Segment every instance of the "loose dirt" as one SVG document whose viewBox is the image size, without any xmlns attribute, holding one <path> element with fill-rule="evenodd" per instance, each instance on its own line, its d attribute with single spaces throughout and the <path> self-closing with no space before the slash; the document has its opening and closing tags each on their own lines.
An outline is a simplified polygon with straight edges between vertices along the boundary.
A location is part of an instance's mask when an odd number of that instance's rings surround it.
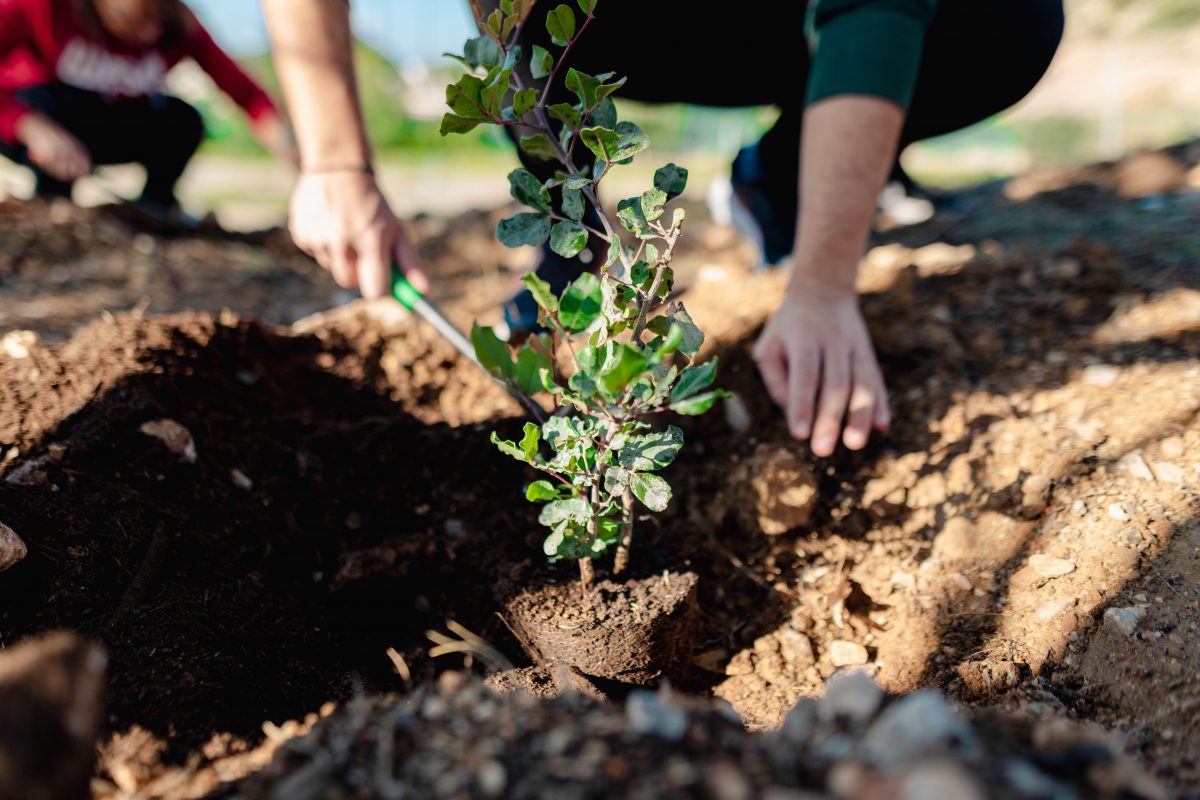
<svg viewBox="0 0 1200 800">
<path fill-rule="evenodd" d="M 676 491 L 668 513 L 640 521 L 632 557 L 642 575 L 683 567 L 699 576 L 696 641 L 687 692 L 726 700 L 742 721 L 697 741 L 667 760 L 622 762 L 649 781 L 667 781 L 673 769 L 710 774 L 722 747 L 759 752 L 740 728 L 773 729 L 841 667 L 860 667 L 893 694 L 934 687 L 967 706 L 977 738 L 993 737 L 983 763 L 952 755 L 969 772 L 1053 739 L 1054 725 L 1084 721 L 1176 795 L 1193 797 L 1200 786 L 1200 691 L 1192 678 L 1200 665 L 1200 418 L 1200 203 L 1187 188 L 1130 200 L 1090 172 L 1052 185 L 974 189 L 928 225 L 882 233 L 863 262 L 863 306 L 889 387 L 895 424 L 864 451 L 815 460 L 787 431 L 759 383 L 749 351 L 787 276 L 751 271 L 748 246 L 693 208 L 677 268 L 687 306 L 721 359 L 720 385 L 738 391 L 737 403 L 681 424 L 689 443 L 668 475 Z M 519 495 L 525 476 L 486 442 L 493 426 L 511 438 L 521 422 L 514 404 L 418 323 L 378 303 L 309 314 L 337 296 L 311 262 L 268 243 L 145 239 L 91 213 L 8 201 L 0 210 L 0 253 L 1 326 L 39 333 L 6 338 L 0 370 L 0 519 L 27 545 L 29 555 L 0 575 L 0 642 L 6 646 L 51 628 L 72 628 L 108 646 L 110 719 L 93 796 L 195 798 L 263 767 L 282 744 L 312 729 L 311 746 L 353 766 L 358 750 L 334 747 L 353 726 L 437 695 L 424 682 L 449 668 L 482 671 L 529 663 L 501 613 L 496 590 L 517 575 L 542 574 L 536 519 Z M 460 325 L 493 315 L 526 261 L 490 240 L 496 214 L 474 213 L 452 220 L 420 219 L 416 229 L 442 304 Z M 494 756 L 475 748 L 464 709 L 416 730 L 413 770 L 436 754 L 472 775 Z M 774 778 L 762 755 L 728 760 L 727 781 L 851 796 L 836 784 L 836 753 L 807 779 Z M 580 729 L 633 730 L 637 713 L 563 701 Z M 489 645 L 434 659 L 425 633 L 457 620 Z M 532 763 L 518 725 L 498 722 L 506 777 Z M 1086 796 L 1092 762 L 1068 759 L 1036 769 Z M 197 455 L 193 463 L 141 426 L 165 418 L 189 431 Z M 282 785 L 300 766 L 284 753 L 252 786 Z M 620 763 L 597 759 L 587 777 L 620 784 Z M 1165 154 L 1191 170 L 1196 147 Z M 407 700 L 353 699 L 393 691 Z M 143 274 L 136 298 L 126 281 Z"/>
</svg>

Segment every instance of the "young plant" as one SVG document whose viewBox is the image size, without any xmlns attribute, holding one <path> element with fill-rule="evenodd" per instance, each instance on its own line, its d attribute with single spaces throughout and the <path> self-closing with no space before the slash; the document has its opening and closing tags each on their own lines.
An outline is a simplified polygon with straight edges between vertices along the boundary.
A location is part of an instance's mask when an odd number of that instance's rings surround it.
<svg viewBox="0 0 1200 800">
<path fill-rule="evenodd" d="M 524 25 L 532 18 L 533 0 L 504 0 L 488 17 L 472 2 L 483 35 L 468 41 L 459 60 L 469 72 L 446 89 L 450 112 L 442 118 L 441 133 L 462 133 L 484 124 L 521 128 L 520 147 L 533 158 L 553 163 L 553 178 L 542 182 L 526 169 L 515 169 L 508 176 L 512 196 L 531 210 L 500 221 L 496 237 L 508 247 L 549 245 L 567 259 L 583 253 L 591 237 L 608 244 L 598 275 L 584 273 L 557 296 L 532 272 L 522 279 L 539 306 L 539 322 L 548 332 L 531 336 L 515 352 L 488 327 L 473 326 L 472 339 L 479 360 L 533 410 L 538 422 L 527 422 L 519 443 L 491 436 L 501 451 L 549 476 L 526 487 L 525 498 L 543 505 L 538 521 L 550 529 L 543 548 L 551 560 L 578 558 L 585 590 L 593 577 L 592 558 L 615 547 L 614 573 L 621 573 L 628 563 L 635 499 L 654 512 L 665 510 L 672 489 L 659 473 L 674 460 L 684 441 L 679 427 L 655 431 L 647 420 L 668 410 L 685 415 L 701 415 L 726 393 L 712 388 L 717 361 L 695 362 L 704 337 L 681 303 L 669 303 L 673 279 L 671 264 L 686 214 L 676 207 L 666 222 L 665 206 L 685 189 L 687 170 L 670 163 L 655 171 L 652 188 L 617 203 L 616 216 L 632 244 L 624 244 L 599 197 L 598 186 L 614 165 L 627 164 L 650 145 L 648 137 L 632 122 L 618 121 L 611 95 L 626 82 L 610 72 L 592 76 L 568 67 L 562 80 L 578 102 L 547 104 L 571 48 L 595 17 L 596 0 L 578 0 L 582 22 L 568 4 L 558 4 L 543 18 L 556 52 L 535 45 L 528 64 L 533 79 L 546 79 L 540 88 L 526 86 L 517 68 L 524 57 L 517 43 Z M 555 398 L 556 412 L 547 419 L 531 396 L 544 392 Z"/>
</svg>

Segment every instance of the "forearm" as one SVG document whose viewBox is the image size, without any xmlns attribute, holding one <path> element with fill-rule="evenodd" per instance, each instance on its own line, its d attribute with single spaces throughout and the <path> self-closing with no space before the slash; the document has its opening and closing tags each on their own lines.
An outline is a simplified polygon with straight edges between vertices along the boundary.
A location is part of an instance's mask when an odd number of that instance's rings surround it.
<svg viewBox="0 0 1200 800">
<path fill-rule="evenodd" d="M 891 171 L 904 117 L 903 109 L 891 101 L 864 95 L 837 95 L 812 104 L 805 113 L 801 149 L 800 207 L 794 273 L 788 294 L 821 292 L 846 295 L 854 291 L 858 262 L 864 250 L 879 193 Z"/>
<path fill-rule="evenodd" d="M 354 75 L 348 3 L 337 0 L 262 0 L 272 42 L 273 55 L 296 135 L 302 167 L 309 170 L 350 169 L 371 163 L 371 150 L 363 125 Z"/>
</svg>

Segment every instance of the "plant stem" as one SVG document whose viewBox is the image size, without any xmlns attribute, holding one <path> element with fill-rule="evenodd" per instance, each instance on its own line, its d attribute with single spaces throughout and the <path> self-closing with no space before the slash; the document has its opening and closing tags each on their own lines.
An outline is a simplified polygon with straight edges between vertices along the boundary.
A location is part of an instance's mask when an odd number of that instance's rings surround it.
<svg viewBox="0 0 1200 800">
<path fill-rule="evenodd" d="M 632 537 L 633 509 L 633 500 L 632 493 L 627 487 L 622 496 L 622 526 L 621 539 L 615 554 L 613 572 L 615 576 L 624 572 L 628 565 Z"/>
<path fill-rule="evenodd" d="M 579 567 L 583 593 L 586 595 L 591 585 L 594 581 L 594 569 L 590 557 L 584 557 L 579 559 Z"/>
</svg>

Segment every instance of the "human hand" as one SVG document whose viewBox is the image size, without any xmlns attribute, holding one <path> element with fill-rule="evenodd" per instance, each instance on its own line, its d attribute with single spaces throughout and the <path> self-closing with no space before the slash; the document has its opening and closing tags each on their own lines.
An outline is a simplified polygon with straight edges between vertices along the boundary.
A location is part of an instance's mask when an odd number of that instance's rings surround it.
<svg viewBox="0 0 1200 800">
<path fill-rule="evenodd" d="M 418 258 L 402 223 L 393 213 L 372 175 L 366 172 L 347 171 L 304 174 L 300 176 L 291 198 L 290 230 L 297 245 L 330 271 L 337 283 L 346 288 L 359 287 L 364 297 L 372 298 L 389 294 L 391 282 L 391 265 L 394 261 L 419 291 L 427 291 L 429 283 L 421 271 Z"/>
<path fill-rule="evenodd" d="M 752 352 L 771 398 L 785 411 L 790 432 L 798 439 L 811 438 L 812 453 L 822 457 L 833 454 L 839 434 L 847 448 L 855 450 L 865 447 L 872 429 L 886 430 L 891 423 L 886 391 L 866 326 L 853 293 L 794 283 L 785 301 L 767 323 Z"/>
<path fill-rule="evenodd" d="M 277 113 L 272 112 L 263 115 L 251 122 L 250 127 L 251 132 L 257 142 L 270 153 L 298 168 L 300 163 L 299 154 L 289 124 Z"/>
<path fill-rule="evenodd" d="M 90 174 L 92 167 L 91 157 L 86 147 L 72 134 L 52 119 L 38 112 L 34 111 L 23 115 L 18 122 L 16 131 L 18 139 L 26 146 L 29 159 L 46 173 L 61 181 L 71 181 Z"/>
</svg>

